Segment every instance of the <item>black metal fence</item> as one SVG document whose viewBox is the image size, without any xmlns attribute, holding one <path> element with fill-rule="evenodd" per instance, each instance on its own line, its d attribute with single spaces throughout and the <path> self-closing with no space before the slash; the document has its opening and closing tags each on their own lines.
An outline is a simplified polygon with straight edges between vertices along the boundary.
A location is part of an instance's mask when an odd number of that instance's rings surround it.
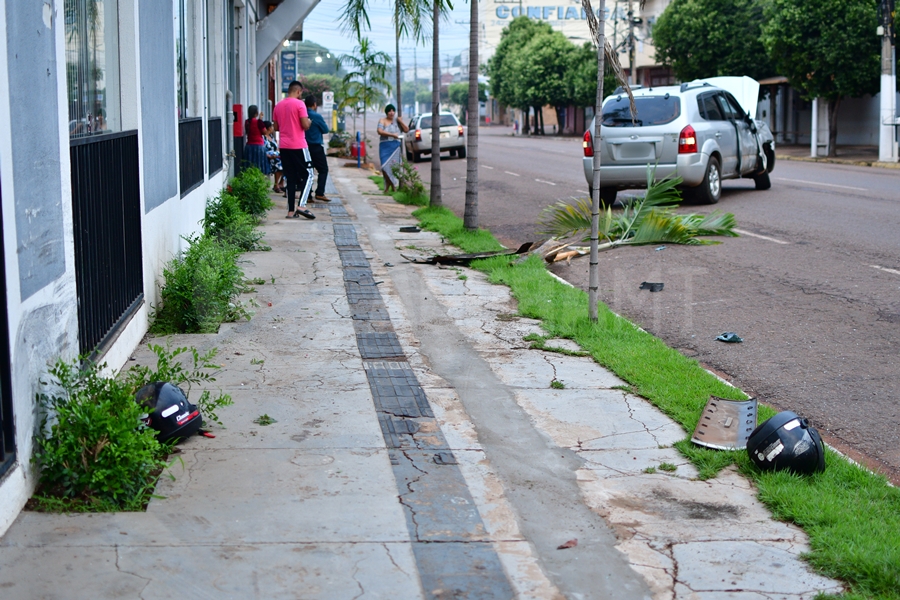
<svg viewBox="0 0 900 600">
<path fill-rule="evenodd" d="M 16 458 L 15 435 L 12 406 L 11 379 L 11 366 L 9 357 L 8 338 L 8 323 L 5 264 L 3 249 L 3 229 L 2 216 L 0 216 L 0 301 L 2 305 L 0 309 L 0 479 L 14 463 Z M 2 204 L 2 194 L 0 194 L 0 204 Z"/>
<path fill-rule="evenodd" d="M 223 168 L 223 143 L 222 120 L 221 116 L 208 119 L 208 173 L 210 176 L 219 171 Z"/>
<path fill-rule="evenodd" d="M 96 352 L 113 335 L 143 300 L 143 276 L 138 147 L 138 131 L 125 132 L 70 140 L 70 147 L 76 278 L 78 302 L 79 342 L 81 354 Z"/>
<path fill-rule="evenodd" d="M 182 197 L 203 182 L 205 166 L 204 161 L 205 155 L 203 145 L 203 118 L 192 118 L 179 121 L 179 150 L 180 192 Z"/>
</svg>

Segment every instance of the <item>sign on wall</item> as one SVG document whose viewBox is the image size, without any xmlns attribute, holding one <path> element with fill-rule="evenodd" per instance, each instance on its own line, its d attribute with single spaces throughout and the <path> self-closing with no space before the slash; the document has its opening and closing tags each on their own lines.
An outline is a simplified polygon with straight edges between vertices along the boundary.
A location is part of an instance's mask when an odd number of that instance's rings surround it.
<svg viewBox="0 0 900 600">
<path fill-rule="evenodd" d="M 282 93 L 287 93 L 289 85 L 292 81 L 296 79 L 296 52 L 292 51 L 281 51 L 281 83 Z"/>
</svg>

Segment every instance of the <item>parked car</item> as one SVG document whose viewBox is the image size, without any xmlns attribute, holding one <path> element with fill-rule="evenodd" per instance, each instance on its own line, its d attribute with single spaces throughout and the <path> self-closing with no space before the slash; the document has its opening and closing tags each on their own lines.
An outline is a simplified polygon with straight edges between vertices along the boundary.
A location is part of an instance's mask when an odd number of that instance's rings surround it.
<svg viewBox="0 0 900 600">
<path fill-rule="evenodd" d="M 419 162 L 423 154 L 431 154 L 432 147 L 432 113 L 426 113 L 412 117 L 409 126 L 410 131 L 404 135 L 407 161 Z M 466 155 L 467 128 L 462 125 L 454 114 L 447 112 L 440 112 L 440 152 L 449 151 L 450 157 L 457 156 L 464 159 Z"/>
<path fill-rule="evenodd" d="M 583 164 L 585 176 L 590 190 L 593 182 L 593 153 L 598 150 L 601 156 L 600 179 L 600 194 L 603 204 L 613 204 L 619 189 L 646 188 L 648 165 L 655 166 L 655 177 L 681 176 L 684 195 L 700 203 L 713 204 L 720 200 L 722 180 L 737 178 L 752 178 L 758 191 L 771 188 L 769 173 L 773 170 L 775 161 L 775 142 L 767 123 L 750 117 L 756 113 L 759 84 L 748 77 L 718 77 L 671 86 L 654 88 L 632 87 L 637 109 L 637 115 L 632 120 L 627 93 L 619 89 L 603 102 L 601 117 L 601 142 L 598 149 L 593 140 L 594 122 L 583 136 Z"/>
</svg>

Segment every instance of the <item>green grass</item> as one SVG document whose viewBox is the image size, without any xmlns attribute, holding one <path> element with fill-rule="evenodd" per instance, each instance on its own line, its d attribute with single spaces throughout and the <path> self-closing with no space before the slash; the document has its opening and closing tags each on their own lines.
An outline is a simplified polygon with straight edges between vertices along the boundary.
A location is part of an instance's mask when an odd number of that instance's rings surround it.
<svg viewBox="0 0 900 600">
<path fill-rule="evenodd" d="M 674 446 L 696 466 L 702 479 L 713 478 L 720 470 L 733 464 L 757 486 L 759 499 L 767 505 L 776 519 L 797 524 L 808 533 L 812 550 L 805 557 L 819 573 L 847 582 L 850 592 L 839 597 L 845 600 L 870 599 L 900 600 L 900 490 L 889 486 L 886 479 L 844 459 L 828 449 L 825 472 L 809 478 L 783 473 L 762 472 L 752 464 L 746 452 L 718 451 L 694 445 L 688 440 L 710 395 L 737 400 L 747 399 L 746 395 L 707 372 L 695 359 L 687 358 L 600 304 L 598 322 L 589 320 L 587 294 L 551 278 L 539 256 L 526 258 L 500 256 L 473 262 L 472 267 L 485 272 L 493 283 L 507 285 L 518 302 L 520 316 L 539 319 L 548 336 L 536 336 L 531 341 L 541 345 L 549 338 L 572 339 L 593 358 L 628 383 L 626 391 L 643 396 L 684 427 L 687 436 Z M 414 211 L 423 228 L 441 233 L 447 241 L 468 253 L 500 250 L 500 245 L 488 231 L 466 232 L 460 219 L 447 209 L 430 207 Z M 771 407 L 759 405 L 759 422 L 776 414 Z M 646 473 L 657 469 L 649 466 Z"/>
<path fill-rule="evenodd" d="M 404 191 L 394 191 L 386 194 L 393 197 L 396 202 L 406 205 L 419 206 L 426 206 L 429 204 L 430 200 L 428 196 L 423 194 L 410 194 Z M 377 184 L 380 190 L 384 188 L 384 180 L 382 176 L 375 176 L 373 175 L 368 178 Z"/>
</svg>

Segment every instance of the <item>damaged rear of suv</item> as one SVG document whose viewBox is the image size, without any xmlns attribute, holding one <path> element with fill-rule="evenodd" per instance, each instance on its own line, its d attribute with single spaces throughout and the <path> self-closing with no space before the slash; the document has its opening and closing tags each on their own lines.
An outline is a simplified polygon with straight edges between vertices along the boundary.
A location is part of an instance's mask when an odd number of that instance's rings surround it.
<svg viewBox="0 0 900 600">
<path fill-rule="evenodd" d="M 686 196 L 699 203 L 710 204 L 719 202 L 722 180 L 744 177 L 753 179 L 757 190 L 771 187 L 769 175 L 775 163 L 775 141 L 767 124 L 751 117 L 756 112 L 759 84 L 748 77 L 721 77 L 659 88 L 633 88 L 637 112 L 632 118 L 629 99 L 623 91 L 618 90 L 604 101 L 601 117 L 601 142 L 595 146 L 593 138 L 594 123 L 584 134 L 583 170 L 590 190 L 593 182 L 593 152 L 600 151 L 600 197 L 605 204 L 613 204 L 619 189 L 646 188 L 648 164 L 654 167 L 657 179 L 678 176 L 683 179 L 682 188 Z"/>
</svg>

